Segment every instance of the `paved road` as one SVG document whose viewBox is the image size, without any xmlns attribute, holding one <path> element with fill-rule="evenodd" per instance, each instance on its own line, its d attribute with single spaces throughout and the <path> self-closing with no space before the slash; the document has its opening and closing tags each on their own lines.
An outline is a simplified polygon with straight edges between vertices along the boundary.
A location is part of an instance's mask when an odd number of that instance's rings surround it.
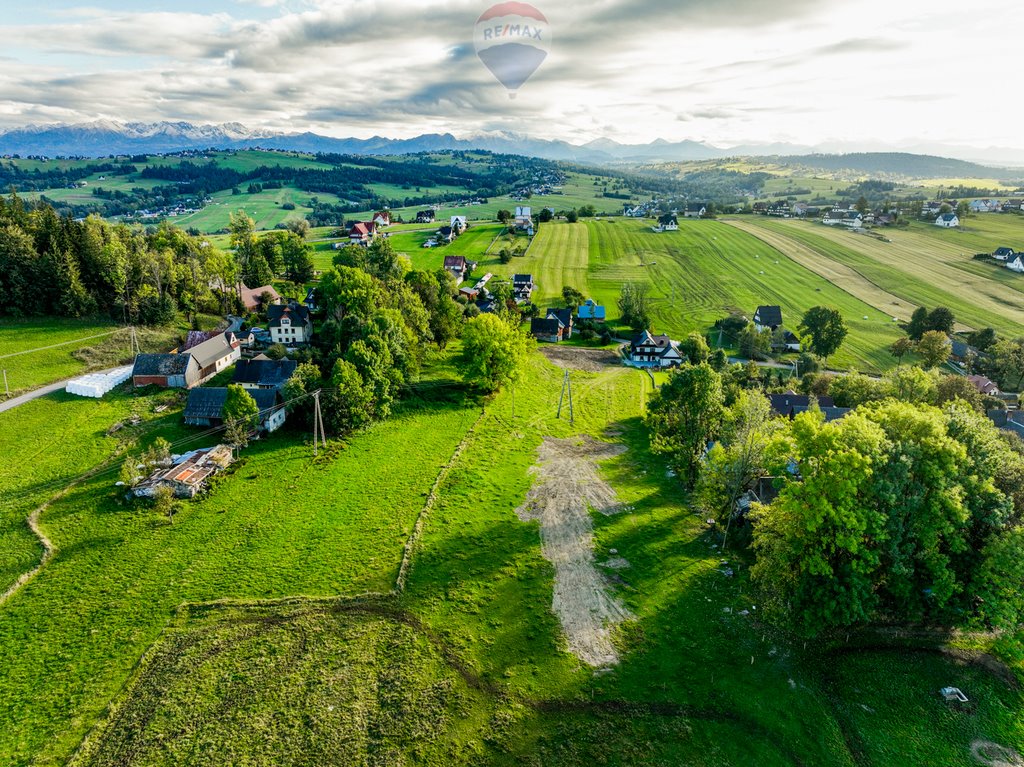
<svg viewBox="0 0 1024 767">
<path fill-rule="evenodd" d="M 31 401 L 58 391 L 64 390 L 68 382 L 73 379 L 69 378 L 31 391 L 0 403 L 0 413 L 7 411 Z M 102 374 L 109 374 L 119 369 L 124 366 L 118 366 L 118 367 L 92 372 Z M 74 379 L 79 377 L 85 373 L 75 376 Z"/>
</svg>

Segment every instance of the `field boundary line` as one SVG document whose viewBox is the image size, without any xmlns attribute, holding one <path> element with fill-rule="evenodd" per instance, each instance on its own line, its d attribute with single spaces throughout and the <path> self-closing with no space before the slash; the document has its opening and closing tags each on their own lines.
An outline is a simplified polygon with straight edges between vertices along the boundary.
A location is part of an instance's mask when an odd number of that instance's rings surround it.
<svg viewBox="0 0 1024 767">
<path fill-rule="evenodd" d="M 127 330 L 127 328 L 117 328 L 115 330 L 79 339 L 77 339 L 48 346 L 1 355 L 0 360 L 23 355 L 57 348 L 109 336 Z"/>
<path fill-rule="evenodd" d="M 69 485 L 37 507 L 28 515 L 27 524 L 30 529 L 44 549 L 42 556 L 34 568 L 21 574 L 0 596 L 0 607 L 4 604 L 37 575 L 41 572 L 56 553 L 56 548 L 39 526 L 39 519 L 42 513 L 49 508 L 51 504 L 61 499 L 76 486 L 78 482 Z"/>
<path fill-rule="evenodd" d="M 439 472 L 423 506 L 418 514 L 411 533 L 404 546 L 402 557 L 395 583 L 390 592 L 395 595 L 403 593 L 405 589 L 412 563 L 412 558 L 423 531 L 427 519 L 437 500 L 439 490 L 474 435 L 478 426 L 487 415 L 484 409 L 456 447 L 448 461 Z"/>
</svg>

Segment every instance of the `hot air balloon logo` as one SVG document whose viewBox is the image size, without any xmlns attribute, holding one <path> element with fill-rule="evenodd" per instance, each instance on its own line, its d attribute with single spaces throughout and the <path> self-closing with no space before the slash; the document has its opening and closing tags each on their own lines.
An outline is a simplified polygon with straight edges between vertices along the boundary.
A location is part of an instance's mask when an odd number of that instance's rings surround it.
<svg viewBox="0 0 1024 767">
<path fill-rule="evenodd" d="M 519 2 L 505 2 L 493 6 L 482 14 L 476 23 L 474 41 L 478 56 L 499 82 L 508 89 L 510 98 L 515 98 L 516 93 L 537 70 L 548 56 L 551 44 L 550 26 L 544 15 L 531 5 Z"/>
</svg>

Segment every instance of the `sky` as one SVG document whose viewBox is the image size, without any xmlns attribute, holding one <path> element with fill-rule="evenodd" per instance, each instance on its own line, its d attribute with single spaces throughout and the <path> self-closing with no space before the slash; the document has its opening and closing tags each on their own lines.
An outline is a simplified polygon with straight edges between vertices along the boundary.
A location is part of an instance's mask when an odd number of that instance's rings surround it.
<svg viewBox="0 0 1024 767">
<path fill-rule="evenodd" d="M 894 148 L 918 150 L 940 147 L 1024 149 L 1016 53 L 1024 30 L 1024 4 L 1011 0 L 971 4 L 946 0 L 785 0 L 533 0 L 548 21 L 542 42 L 550 54 L 513 99 L 477 56 L 473 27 L 494 0 L 174 0 L 47 0 L 42 3 L 0 1 L 0 128 L 56 122 L 183 120 L 198 123 L 239 122 L 249 127 L 363 138 L 378 135 L 400 138 L 445 131 L 461 137 L 502 130 L 577 143 L 604 138 L 626 143 L 692 140 L 725 146 L 781 142 L 839 150 Z"/>
</svg>

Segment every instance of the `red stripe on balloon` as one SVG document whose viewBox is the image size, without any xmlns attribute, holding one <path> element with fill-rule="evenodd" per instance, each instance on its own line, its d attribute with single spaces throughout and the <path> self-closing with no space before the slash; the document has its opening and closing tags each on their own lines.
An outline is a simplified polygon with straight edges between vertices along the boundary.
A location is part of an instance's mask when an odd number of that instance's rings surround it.
<svg viewBox="0 0 1024 767">
<path fill-rule="evenodd" d="M 519 2 L 508 2 L 498 4 L 485 11 L 483 15 L 478 19 L 478 23 L 500 17 L 509 16 L 518 16 L 532 18 L 547 23 L 547 19 L 539 10 L 528 4 Z"/>
</svg>

